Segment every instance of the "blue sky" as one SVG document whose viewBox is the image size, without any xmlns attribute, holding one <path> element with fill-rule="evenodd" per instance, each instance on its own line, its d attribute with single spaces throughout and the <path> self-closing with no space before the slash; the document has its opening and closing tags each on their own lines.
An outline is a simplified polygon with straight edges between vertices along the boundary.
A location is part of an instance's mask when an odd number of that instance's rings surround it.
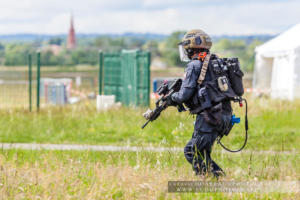
<svg viewBox="0 0 300 200">
<path fill-rule="evenodd" d="M 75 27 L 77 32 L 86 33 L 119 33 L 130 32 L 147 33 L 145 32 L 167 34 L 177 30 L 186 30 L 196 28 L 201 28 L 214 35 L 220 35 L 224 34 L 235 35 L 258 34 L 277 34 L 287 29 L 300 22 L 300 0 L 229 0 L 225 1 L 217 0 L 110 0 L 13 0 L 0 0 L 0 34 L 29 33 L 50 34 L 67 33 L 69 26 L 70 14 L 73 13 L 75 20 Z"/>
</svg>

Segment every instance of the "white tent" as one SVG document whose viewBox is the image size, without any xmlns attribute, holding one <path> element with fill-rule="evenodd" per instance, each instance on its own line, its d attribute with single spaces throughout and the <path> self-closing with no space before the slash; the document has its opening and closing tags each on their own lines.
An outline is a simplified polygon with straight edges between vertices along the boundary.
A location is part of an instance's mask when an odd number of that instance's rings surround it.
<svg viewBox="0 0 300 200">
<path fill-rule="evenodd" d="M 254 72 L 253 85 L 254 91 L 270 94 L 271 98 L 277 98 L 293 100 L 295 98 L 300 98 L 300 23 L 295 26 L 271 40 L 260 46 L 255 49 L 256 54 L 255 59 L 255 67 Z"/>
</svg>

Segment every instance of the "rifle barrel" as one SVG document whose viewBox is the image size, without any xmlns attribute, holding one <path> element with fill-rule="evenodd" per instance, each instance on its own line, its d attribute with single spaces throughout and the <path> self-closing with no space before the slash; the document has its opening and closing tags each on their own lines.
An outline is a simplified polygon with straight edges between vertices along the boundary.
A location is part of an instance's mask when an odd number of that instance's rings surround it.
<svg viewBox="0 0 300 200">
<path fill-rule="evenodd" d="M 140 128 L 144 129 L 144 128 L 150 121 L 151 120 L 147 120 L 146 123 Z"/>
</svg>

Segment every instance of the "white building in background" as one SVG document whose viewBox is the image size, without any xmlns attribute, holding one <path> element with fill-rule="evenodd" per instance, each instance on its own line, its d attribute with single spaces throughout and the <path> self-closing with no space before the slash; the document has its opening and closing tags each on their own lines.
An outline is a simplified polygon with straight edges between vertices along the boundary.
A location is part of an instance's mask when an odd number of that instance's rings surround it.
<svg viewBox="0 0 300 200">
<path fill-rule="evenodd" d="M 258 46 L 255 50 L 256 55 L 255 60 L 255 64 L 253 81 L 253 85 L 254 91 L 258 91 L 260 92 L 267 93 L 273 98 L 287 99 L 292 100 L 296 98 L 300 98 L 300 23 L 295 26 L 271 40 L 262 45 Z"/>
</svg>

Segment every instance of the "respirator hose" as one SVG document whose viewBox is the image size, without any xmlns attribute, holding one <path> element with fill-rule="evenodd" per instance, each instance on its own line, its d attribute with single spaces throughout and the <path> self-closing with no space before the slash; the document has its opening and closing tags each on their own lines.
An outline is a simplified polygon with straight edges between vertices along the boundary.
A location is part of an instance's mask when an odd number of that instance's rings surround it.
<svg viewBox="0 0 300 200">
<path fill-rule="evenodd" d="M 218 144 L 220 144 L 226 151 L 234 153 L 239 152 L 242 150 L 243 150 L 247 143 L 248 138 L 248 134 L 247 132 L 249 127 L 248 126 L 248 119 L 247 114 L 248 110 L 247 101 L 246 99 L 243 99 L 241 100 L 245 102 L 245 139 L 243 144 L 241 148 L 240 146 L 240 148 L 236 150 L 232 150 L 226 147 L 222 144 L 220 140 L 221 140 L 222 137 L 218 137 L 217 142 L 218 140 Z"/>
</svg>

